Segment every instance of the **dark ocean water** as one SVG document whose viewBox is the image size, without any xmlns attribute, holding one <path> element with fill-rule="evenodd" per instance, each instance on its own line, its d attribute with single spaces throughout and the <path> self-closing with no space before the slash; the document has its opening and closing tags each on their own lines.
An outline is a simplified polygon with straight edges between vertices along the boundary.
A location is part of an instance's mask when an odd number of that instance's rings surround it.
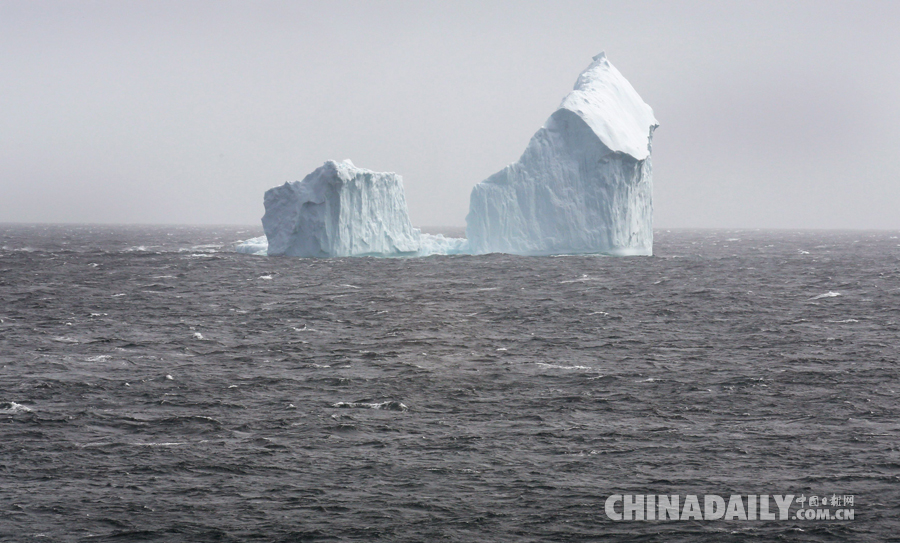
<svg viewBox="0 0 900 543">
<path fill-rule="evenodd" d="M 895 232 L 658 231 L 654 258 L 442 256 L 417 259 L 272 259 L 229 252 L 231 242 L 260 234 L 249 228 L 39 226 L 4 225 L 0 235 L 0 541 L 898 541 L 900 517 L 900 240 Z M 854 495 L 854 520 L 612 522 L 603 511 L 611 494 L 737 494 Z"/>
</svg>

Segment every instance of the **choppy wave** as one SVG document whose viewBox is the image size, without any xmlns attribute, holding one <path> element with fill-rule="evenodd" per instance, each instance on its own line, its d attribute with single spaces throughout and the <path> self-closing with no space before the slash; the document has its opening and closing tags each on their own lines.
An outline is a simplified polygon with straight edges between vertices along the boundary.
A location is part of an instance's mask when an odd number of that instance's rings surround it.
<svg viewBox="0 0 900 543">
<path fill-rule="evenodd" d="M 340 408 L 353 408 L 376 409 L 395 411 L 407 411 L 409 407 L 401 402 L 395 401 L 387 401 L 376 403 L 368 402 L 338 402 L 333 404 L 333 407 Z"/>
<path fill-rule="evenodd" d="M 664 541 L 693 542 L 890 540 L 900 528 L 893 505 L 900 502 L 896 456 L 900 417 L 898 356 L 900 280 L 896 232 L 657 231 L 653 258 L 519 257 L 499 254 L 460 258 L 268 259 L 235 253 L 232 242 L 261 234 L 258 228 L 19 226 L 0 226 L 0 502 L 7 505 L 0 522 L 0 540 L 96 541 L 129 540 L 170 541 Z M 605 497 L 614 494 L 855 494 L 858 516 L 849 522 L 613 522 L 603 514 Z"/>
</svg>

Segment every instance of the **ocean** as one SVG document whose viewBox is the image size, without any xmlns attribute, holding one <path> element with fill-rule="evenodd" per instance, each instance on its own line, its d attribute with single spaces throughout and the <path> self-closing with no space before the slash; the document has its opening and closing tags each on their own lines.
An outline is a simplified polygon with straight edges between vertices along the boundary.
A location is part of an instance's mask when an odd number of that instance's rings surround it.
<svg viewBox="0 0 900 543">
<path fill-rule="evenodd" d="M 252 227 L 0 225 L 0 541 L 414 541 L 481 542 L 596 541 L 900 541 L 900 241 L 898 232 L 714 230 L 656 230 L 653 257 L 517 257 L 507 255 L 313 259 L 271 258 L 233 253 L 234 242 L 262 234 Z M 785 520 L 718 519 L 612 520 L 606 506 L 623 513 L 624 497 L 651 496 L 723 496 L 747 496 L 840 497 L 839 506 L 817 510 L 853 509 L 853 519 L 806 519 L 794 504 Z"/>
</svg>

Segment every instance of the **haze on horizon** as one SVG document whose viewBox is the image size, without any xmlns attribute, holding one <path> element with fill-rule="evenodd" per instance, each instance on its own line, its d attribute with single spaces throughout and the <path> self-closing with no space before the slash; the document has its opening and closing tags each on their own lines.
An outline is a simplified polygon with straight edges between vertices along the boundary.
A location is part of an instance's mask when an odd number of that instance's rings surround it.
<svg viewBox="0 0 900 543">
<path fill-rule="evenodd" d="M 328 160 L 351 159 L 358 166 L 403 175 L 412 222 L 420 226 L 464 226 L 472 186 L 519 158 L 528 141 L 557 106 L 594 55 L 603 50 L 653 110 L 660 124 L 653 141 L 655 227 L 900 229 L 900 3 L 887 1 L 621 2 L 457 2 L 442 4 L 391 1 L 359 2 L 92 1 L 84 2 L 0 0 L 0 222 L 203 223 L 259 224 L 264 190 L 303 177 Z"/>
</svg>

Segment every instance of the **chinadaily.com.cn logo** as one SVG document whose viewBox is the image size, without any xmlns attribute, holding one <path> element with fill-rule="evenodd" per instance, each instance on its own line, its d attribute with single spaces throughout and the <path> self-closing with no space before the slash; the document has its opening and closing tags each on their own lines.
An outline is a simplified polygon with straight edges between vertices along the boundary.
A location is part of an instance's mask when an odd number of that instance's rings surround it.
<svg viewBox="0 0 900 543">
<path fill-rule="evenodd" d="M 612 494 L 605 501 L 605 514 L 612 521 L 693 520 L 830 520 L 845 521 L 854 519 L 854 495 L 816 495 L 810 496 L 789 494 L 731 495 L 726 498 L 715 494 L 699 495 Z"/>
</svg>

